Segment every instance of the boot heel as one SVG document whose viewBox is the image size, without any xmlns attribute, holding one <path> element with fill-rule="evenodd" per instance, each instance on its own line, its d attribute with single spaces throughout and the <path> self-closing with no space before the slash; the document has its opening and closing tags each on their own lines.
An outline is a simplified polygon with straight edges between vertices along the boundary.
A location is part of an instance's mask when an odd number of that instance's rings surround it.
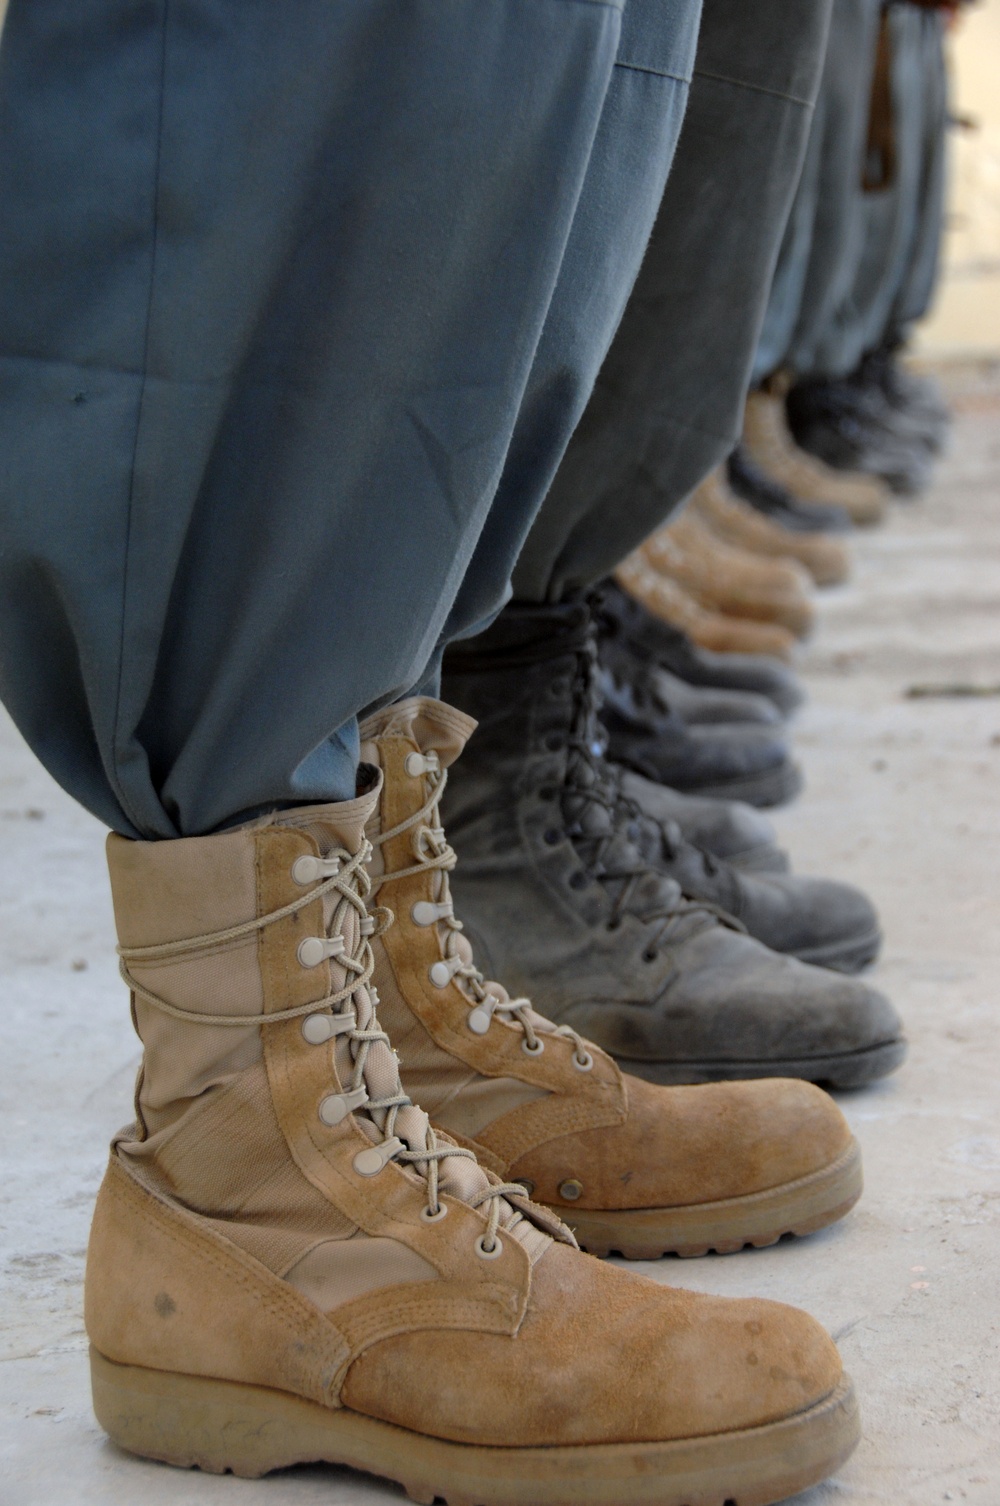
<svg viewBox="0 0 1000 1506">
<path fill-rule="evenodd" d="M 256 1478 L 272 1470 L 302 1461 L 302 1418 L 296 1414 L 311 1407 L 297 1398 L 247 1385 L 137 1367 L 110 1361 L 91 1345 L 90 1354 L 93 1406 L 98 1421 L 113 1442 L 128 1452 L 181 1467 Z"/>
</svg>

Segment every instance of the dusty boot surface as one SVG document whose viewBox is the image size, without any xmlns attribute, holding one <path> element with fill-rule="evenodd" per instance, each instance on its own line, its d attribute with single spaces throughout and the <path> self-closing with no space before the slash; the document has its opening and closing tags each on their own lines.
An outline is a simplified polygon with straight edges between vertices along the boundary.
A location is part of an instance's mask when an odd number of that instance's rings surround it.
<svg viewBox="0 0 1000 1506">
<path fill-rule="evenodd" d="M 684 631 L 656 616 L 612 579 L 606 579 L 594 594 L 599 643 L 603 649 L 607 639 L 617 639 L 619 651 L 668 671 L 695 687 L 737 690 L 768 697 L 783 716 L 791 715 L 802 703 L 805 695 L 795 673 L 772 657 L 737 654 L 720 654 L 698 647 Z"/>
<path fill-rule="evenodd" d="M 735 495 L 753 507 L 755 511 L 774 521 L 787 531 L 806 533 L 851 534 L 855 528 L 852 519 L 844 507 L 834 504 L 804 501 L 779 482 L 752 459 L 745 445 L 741 441 L 731 452 L 726 463 L 726 477 Z"/>
<path fill-rule="evenodd" d="M 373 1010 L 371 946 L 390 920 L 385 911 L 368 912 L 365 829 L 380 793 L 368 769 L 365 794 L 347 805 L 305 808 L 216 836 L 144 844 L 111 837 L 109 856 L 123 961 L 146 1054 L 137 1087 L 137 1122 L 117 1136 L 95 1214 L 87 1262 L 86 1305 L 96 1415 L 113 1440 L 128 1451 L 183 1466 L 255 1476 L 300 1462 L 333 1461 L 399 1480 L 413 1500 L 501 1506 L 527 1500 L 551 1506 L 591 1503 L 721 1501 L 751 1486 L 757 1501 L 778 1501 L 833 1470 L 857 1440 L 856 1406 L 832 1341 L 808 1316 L 772 1302 L 728 1301 L 670 1289 L 580 1254 L 562 1223 L 433 1127 L 402 1091 L 395 1056 Z"/>
<path fill-rule="evenodd" d="M 724 542 L 770 558 L 790 557 L 806 568 L 816 585 L 828 585 L 843 582 L 849 573 L 849 555 L 843 541 L 828 535 L 795 531 L 760 513 L 730 490 L 721 466 L 707 478 L 694 494 L 688 505 L 692 513 Z"/>
<path fill-rule="evenodd" d="M 380 806 L 367 831 L 375 848 L 377 899 L 393 910 L 397 923 L 373 942 L 380 1017 L 399 1053 L 404 1090 L 425 1106 L 436 1124 L 475 1149 L 499 1176 L 525 1183 L 531 1196 L 556 1208 L 588 1250 L 644 1258 L 773 1243 L 784 1232 L 808 1232 L 839 1217 L 861 1190 L 857 1147 L 833 1101 L 810 1084 L 782 1080 L 667 1088 L 625 1076 L 598 1047 L 539 1015 L 528 998 L 512 996 L 480 972 L 452 900 L 449 877 L 457 861 L 441 824 L 439 804 L 451 768 L 475 723 L 450 707 L 421 697 L 387 708 L 362 725 L 362 757 L 384 771 Z"/>
<path fill-rule="evenodd" d="M 748 395 L 744 417 L 743 444 L 752 460 L 802 501 L 837 504 L 845 509 L 856 524 L 870 525 L 881 520 L 886 510 L 886 489 L 876 478 L 860 474 L 848 475 L 834 469 L 797 446 L 789 430 L 785 414 L 783 391 L 759 389 Z"/>
<path fill-rule="evenodd" d="M 759 811 L 745 803 L 686 794 L 627 770 L 622 770 L 622 792 L 647 815 L 661 825 L 673 822 L 679 827 L 685 840 L 748 872 L 785 872 L 789 870 L 789 858 L 778 845 L 774 828 Z"/>
<path fill-rule="evenodd" d="M 770 559 L 727 544 L 707 529 L 695 514 L 685 511 L 646 540 L 639 550 L 648 564 L 691 594 L 704 608 L 731 616 L 775 623 L 801 638 L 808 635 L 815 623 L 815 610 L 809 595 L 811 578 L 800 563 L 790 558 Z"/>
<path fill-rule="evenodd" d="M 446 655 L 444 693 L 481 723 L 451 779 L 443 806 L 450 840 L 462 863 L 455 886 L 457 903 L 484 972 L 532 998 L 545 1016 L 593 1040 L 635 1074 L 664 1083 L 772 1076 L 797 1076 L 844 1086 L 861 1084 L 896 1068 L 905 1051 L 897 1015 L 887 1000 L 867 985 L 771 952 L 708 904 L 685 901 L 679 885 L 641 852 L 644 823 L 622 799 L 616 771 L 603 759 L 596 725 L 592 628 L 586 606 L 534 607 L 509 606 L 487 632 Z"/>
<path fill-rule="evenodd" d="M 605 732 L 609 758 L 647 777 L 680 790 L 767 807 L 783 804 L 794 798 L 802 789 L 802 773 L 794 761 L 782 727 L 756 724 L 717 724 L 688 727 L 663 698 L 656 669 L 617 652 L 609 645 L 606 661 L 610 668 L 601 675 L 601 724 Z"/>
<path fill-rule="evenodd" d="M 668 671 L 660 669 L 656 675 L 656 685 L 662 701 L 689 727 L 741 724 L 755 724 L 774 728 L 782 723 L 781 713 L 768 697 L 755 693 L 735 690 L 693 686 Z"/>
<path fill-rule="evenodd" d="M 929 482 L 933 449 L 921 424 L 914 424 L 906 414 L 892 407 L 878 386 L 844 380 L 838 381 L 815 380 L 794 385 L 786 396 L 786 415 L 791 434 L 801 448 L 837 470 L 868 474 L 878 478 L 899 495 L 913 495 L 923 490 Z"/>
<path fill-rule="evenodd" d="M 677 581 L 667 577 L 651 567 L 641 550 L 632 554 L 617 567 L 614 573 L 615 581 L 647 611 L 668 625 L 682 630 L 697 646 L 719 654 L 765 656 L 788 662 L 792 659 L 796 643 L 795 635 L 780 624 L 753 620 L 707 609 Z"/>
</svg>

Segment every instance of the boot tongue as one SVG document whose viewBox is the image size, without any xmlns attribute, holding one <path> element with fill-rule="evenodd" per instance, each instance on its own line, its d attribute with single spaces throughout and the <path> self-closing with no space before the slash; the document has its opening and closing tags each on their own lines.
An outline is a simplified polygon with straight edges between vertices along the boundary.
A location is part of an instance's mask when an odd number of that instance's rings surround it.
<svg viewBox="0 0 1000 1506">
<path fill-rule="evenodd" d="M 412 697 L 404 701 L 396 703 L 365 719 L 361 724 L 362 756 L 374 763 L 379 764 L 377 740 L 388 735 L 410 739 L 421 753 L 435 752 L 441 768 L 447 768 L 459 757 L 477 724 L 474 719 L 445 703 L 429 697 Z"/>
</svg>

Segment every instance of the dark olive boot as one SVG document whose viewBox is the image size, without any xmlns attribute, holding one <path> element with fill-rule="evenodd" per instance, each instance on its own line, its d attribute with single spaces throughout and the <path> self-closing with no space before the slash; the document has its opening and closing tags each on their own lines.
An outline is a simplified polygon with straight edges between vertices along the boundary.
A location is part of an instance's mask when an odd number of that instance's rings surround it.
<svg viewBox="0 0 1000 1506">
<path fill-rule="evenodd" d="M 487 970 L 520 991 L 530 989 L 545 1014 L 586 1034 L 641 1076 L 664 1083 L 785 1074 L 846 1087 L 862 1084 L 895 1069 L 905 1053 L 898 1017 L 888 1000 L 868 986 L 771 951 L 708 903 L 685 900 L 678 882 L 646 859 L 640 845 L 649 840 L 649 823 L 621 793 L 619 772 L 602 757 L 596 715 L 596 653 L 589 609 L 576 604 L 555 607 L 509 606 L 485 634 L 453 648 L 445 660 L 446 698 L 481 721 L 445 795 L 445 819 L 461 865 L 455 888 L 463 919 Z"/>
<path fill-rule="evenodd" d="M 600 640 L 620 639 L 634 656 L 653 663 L 695 686 L 734 690 L 767 696 L 785 716 L 794 711 L 804 700 L 803 690 L 793 671 L 773 657 L 739 653 L 718 653 L 695 646 L 684 632 L 655 616 L 629 595 L 612 579 L 603 582 L 595 596 Z"/>
<path fill-rule="evenodd" d="M 661 826 L 675 822 L 686 841 L 746 872 L 784 873 L 789 869 L 788 857 L 778 845 L 773 826 L 758 810 L 745 803 L 683 793 L 628 770 L 622 770 L 622 791 Z"/>
<path fill-rule="evenodd" d="M 606 733 L 609 758 L 653 780 L 687 792 L 743 801 L 759 807 L 781 805 L 794 798 L 802 788 L 802 774 L 793 760 L 787 740 L 777 727 L 758 724 L 738 724 L 689 727 L 661 695 L 657 667 L 621 650 L 618 640 L 606 645 L 608 668 L 601 673 L 601 721 Z"/>
</svg>

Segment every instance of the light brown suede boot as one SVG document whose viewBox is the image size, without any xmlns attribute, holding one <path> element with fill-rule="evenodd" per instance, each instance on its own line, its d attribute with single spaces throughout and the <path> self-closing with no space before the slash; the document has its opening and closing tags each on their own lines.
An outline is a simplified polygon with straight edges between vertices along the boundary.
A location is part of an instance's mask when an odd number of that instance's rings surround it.
<svg viewBox="0 0 1000 1506">
<path fill-rule="evenodd" d="M 688 511 L 723 542 L 763 557 L 774 559 L 791 558 L 804 567 L 818 586 L 842 583 L 849 576 L 850 554 L 841 541 L 823 533 L 794 532 L 767 517 L 731 491 L 721 466 L 709 475 L 694 493 L 687 504 Z"/>
<path fill-rule="evenodd" d="M 463 713 L 434 700 L 416 697 L 382 711 L 362 724 L 362 758 L 383 769 L 382 798 L 367 832 L 379 856 L 373 866 L 379 901 L 392 907 L 397 923 L 373 942 L 380 1017 L 400 1055 L 403 1089 L 442 1127 L 505 1179 L 525 1183 L 530 1196 L 558 1210 L 586 1250 L 647 1260 L 668 1253 L 699 1255 L 773 1244 L 785 1233 L 806 1234 L 837 1220 L 853 1205 L 861 1191 L 860 1152 L 839 1109 L 826 1094 L 806 1082 L 776 1079 L 666 1088 L 621 1073 L 614 1061 L 593 1044 L 543 1018 L 525 998 L 511 998 L 501 984 L 482 978 L 452 904 L 448 876 L 457 861 L 440 825 L 439 801 L 451 766 L 477 724 Z"/>
<path fill-rule="evenodd" d="M 645 559 L 657 572 L 678 583 L 706 609 L 741 618 L 778 624 L 801 638 L 814 626 L 815 610 L 808 593 L 812 581 L 801 565 L 790 559 L 767 559 L 724 543 L 695 516 L 685 512 L 650 536 L 639 548 Z"/>
<path fill-rule="evenodd" d="M 111 836 L 109 856 L 123 961 L 146 1054 L 137 1089 L 138 1122 L 118 1136 L 96 1210 L 88 1257 L 86 1303 L 96 1415 L 118 1445 L 147 1457 L 249 1476 L 301 1462 L 332 1461 L 396 1479 L 420 1503 L 443 1497 L 454 1506 L 608 1506 L 777 1502 L 828 1474 L 856 1443 L 858 1414 L 833 1343 L 807 1315 L 772 1302 L 723 1300 L 669 1288 L 582 1255 L 558 1219 L 479 1166 L 471 1152 L 438 1135 L 400 1089 L 396 1060 L 372 1008 L 372 942 L 390 918 L 367 909 L 364 829 L 380 798 L 374 770 L 362 770 L 368 792 L 350 803 L 286 812 L 250 827 L 201 838 L 138 844 Z"/>
<path fill-rule="evenodd" d="M 774 623 L 763 623 L 707 610 L 676 581 L 661 574 L 648 563 L 640 550 L 633 553 L 616 568 L 614 575 L 619 584 L 649 611 L 666 622 L 683 629 L 696 645 L 715 651 L 770 655 L 787 662 L 792 659 L 796 640 L 788 630 Z"/>
<path fill-rule="evenodd" d="M 849 474 L 833 469 L 795 444 L 785 417 L 783 392 L 779 383 L 749 393 L 744 416 L 743 440 L 750 457 L 766 472 L 803 502 L 821 502 L 841 505 L 858 525 L 871 525 L 880 522 L 886 512 L 888 492 L 883 484 L 871 477 L 860 473 Z"/>
</svg>

